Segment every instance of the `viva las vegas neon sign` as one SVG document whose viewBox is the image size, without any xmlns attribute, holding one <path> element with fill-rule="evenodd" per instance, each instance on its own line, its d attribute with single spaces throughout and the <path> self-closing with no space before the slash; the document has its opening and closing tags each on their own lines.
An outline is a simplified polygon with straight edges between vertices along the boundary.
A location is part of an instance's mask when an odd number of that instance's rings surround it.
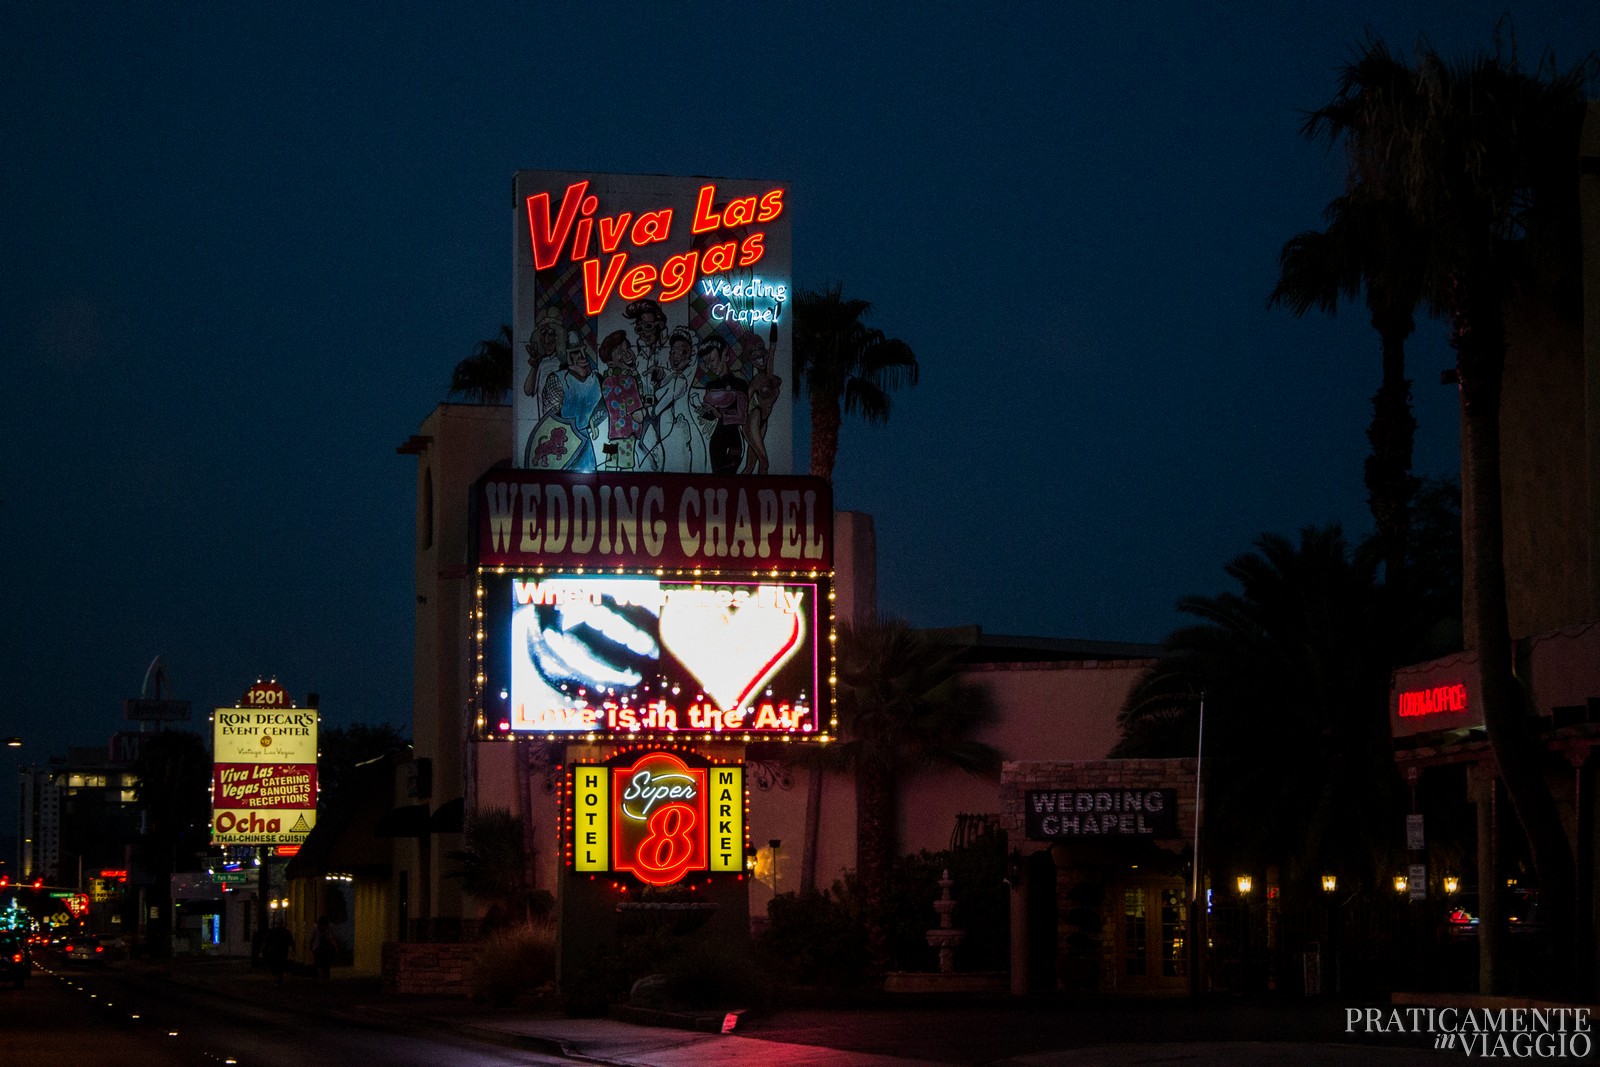
<svg viewBox="0 0 1600 1067">
<path fill-rule="evenodd" d="M 700 187 L 690 227 L 691 237 L 744 228 L 748 233 L 675 254 L 660 264 L 631 262 L 624 244 L 635 250 L 667 242 L 673 237 L 674 209 L 599 215 L 599 197 L 588 191 L 588 180 L 569 184 L 556 208 L 548 191 L 528 196 L 526 206 L 535 270 L 553 268 L 564 254 L 582 265 L 586 315 L 599 316 L 614 295 L 626 301 L 650 297 L 664 304 L 682 298 L 693 289 L 698 278 L 755 266 L 765 254 L 765 231 L 757 228 L 776 221 L 784 212 L 783 188 L 733 199 L 718 210 L 714 182 Z M 717 316 L 724 321 L 773 322 L 788 293 L 786 285 L 755 279 L 734 293 L 735 286 L 703 283 L 707 297 L 762 299 L 772 302 L 773 307 L 739 309 L 727 304 Z"/>
</svg>

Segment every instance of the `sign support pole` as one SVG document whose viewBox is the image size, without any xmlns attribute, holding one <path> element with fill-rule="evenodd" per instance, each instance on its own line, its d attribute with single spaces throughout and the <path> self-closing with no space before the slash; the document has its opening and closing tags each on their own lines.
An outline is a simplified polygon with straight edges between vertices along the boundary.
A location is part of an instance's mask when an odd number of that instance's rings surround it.
<svg viewBox="0 0 1600 1067">
<path fill-rule="evenodd" d="M 1191 991 L 1194 996 L 1202 995 L 1205 988 L 1205 977 L 1202 972 L 1205 959 L 1206 917 L 1200 890 L 1201 852 L 1201 828 L 1203 812 L 1203 748 L 1205 693 L 1202 689 L 1199 695 L 1199 714 L 1196 759 L 1196 779 L 1192 867 L 1190 932 L 1191 944 Z"/>
</svg>

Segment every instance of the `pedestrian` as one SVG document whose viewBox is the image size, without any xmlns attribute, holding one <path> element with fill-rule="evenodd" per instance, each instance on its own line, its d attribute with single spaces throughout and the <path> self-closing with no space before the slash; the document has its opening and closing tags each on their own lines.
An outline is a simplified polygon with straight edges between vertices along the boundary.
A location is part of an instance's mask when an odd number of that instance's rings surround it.
<svg viewBox="0 0 1600 1067">
<path fill-rule="evenodd" d="M 311 939 L 311 953 L 316 976 L 320 980 L 328 980 L 330 976 L 330 968 L 340 948 L 339 941 L 334 933 L 326 916 L 318 916 Z"/>
<path fill-rule="evenodd" d="M 289 956 L 293 949 L 293 936 L 279 919 L 266 933 L 263 939 L 262 954 L 276 984 L 281 985 Z"/>
</svg>

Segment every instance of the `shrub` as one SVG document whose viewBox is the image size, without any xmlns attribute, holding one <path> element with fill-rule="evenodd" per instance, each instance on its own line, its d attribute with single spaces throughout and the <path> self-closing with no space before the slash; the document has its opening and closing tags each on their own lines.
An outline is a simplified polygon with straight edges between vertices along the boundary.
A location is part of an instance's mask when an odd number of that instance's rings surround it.
<svg viewBox="0 0 1600 1067">
<path fill-rule="evenodd" d="M 554 979 L 556 968 L 556 936 L 554 923 L 542 922 L 501 928 L 481 942 L 470 976 L 471 997 L 475 1000 L 503 1004 L 510 1003 L 517 993 L 542 988 Z"/>
<path fill-rule="evenodd" d="M 882 917 L 887 928 L 892 968 L 927 972 L 937 967 L 937 952 L 927 944 L 927 933 L 940 925 L 933 903 L 942 893 L 937 883 L 944 869 L 950 871 L 957 908 L 953 922 L 967 934 L 956 954 L 958 970 L 1002 970 L 1009 966 L 1009 892 L 1006 883 L 1004 836 L 988 834 L 964 848 L 904 856 L 893 864 Z M 768 925 L 756 942 L 759 957 L 770 973 L 789 983 L 843 989 L 861 985 L 870 978 L 866 950 L 866 924 L 859 881 L 849 873 L 827 893 L 781 894 L 770 904 Z"/>
<path fill-rule="evenodd" d="M 833 890 L 820 893 L 780 894 L 770 903 L 768 923 L 756 942 L 757 954 L 769 972 L 790 983 L 844 989 L 859 984 L 866 975 L 867 963 L 865 926 L 859 914 L 845 902 L 851 891 L 837 882 Z"/>
<path fill-rule="evenodd" d="M 688 945 L 662 968 L 667 980 L 666 987 L 676 1004 L 670 1006 L 695 1009 L 720 1007 L 740 1007 L 759 1010 L 769 1007 L 771 998 L 770 979 L 741 948 L 717 941 L 703 940 Z"/>
</svg>

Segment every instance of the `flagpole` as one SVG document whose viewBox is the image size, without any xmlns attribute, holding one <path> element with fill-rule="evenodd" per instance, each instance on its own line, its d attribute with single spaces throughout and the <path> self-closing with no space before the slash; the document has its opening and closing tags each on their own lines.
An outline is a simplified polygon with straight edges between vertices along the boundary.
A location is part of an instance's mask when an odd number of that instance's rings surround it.
<svg viewBox="0 0 1600 1067">
<path fill-rule="evenodd" d="M 1195 805 L 1194 833 L 1191 898 L 1198 903 L 1199 897 L 1200 847 L 1200 831 L 1203 807 L 1202 783 L 1205 693 L 1202 689 L 1199 695 L 1199 725 L 1197 743 Z"/>
<path fill-rule="evenodd" d="M 1196 756 L 1196 781 L 1192 867 L 1190 933 L 1193 944 L 1191 954 L 1191 995 L 1199 996 L 1203 989 L 1202 966 L 1204 959 L 1202 938 L 1207 934 L 1200 892 L 1200 875 L 1201 863 L 1200 838 L 1203 808 L 1203 750 L 1205 693 L 1202 689 L 1199 694 L 1199 717 Z"/>
</svg>

